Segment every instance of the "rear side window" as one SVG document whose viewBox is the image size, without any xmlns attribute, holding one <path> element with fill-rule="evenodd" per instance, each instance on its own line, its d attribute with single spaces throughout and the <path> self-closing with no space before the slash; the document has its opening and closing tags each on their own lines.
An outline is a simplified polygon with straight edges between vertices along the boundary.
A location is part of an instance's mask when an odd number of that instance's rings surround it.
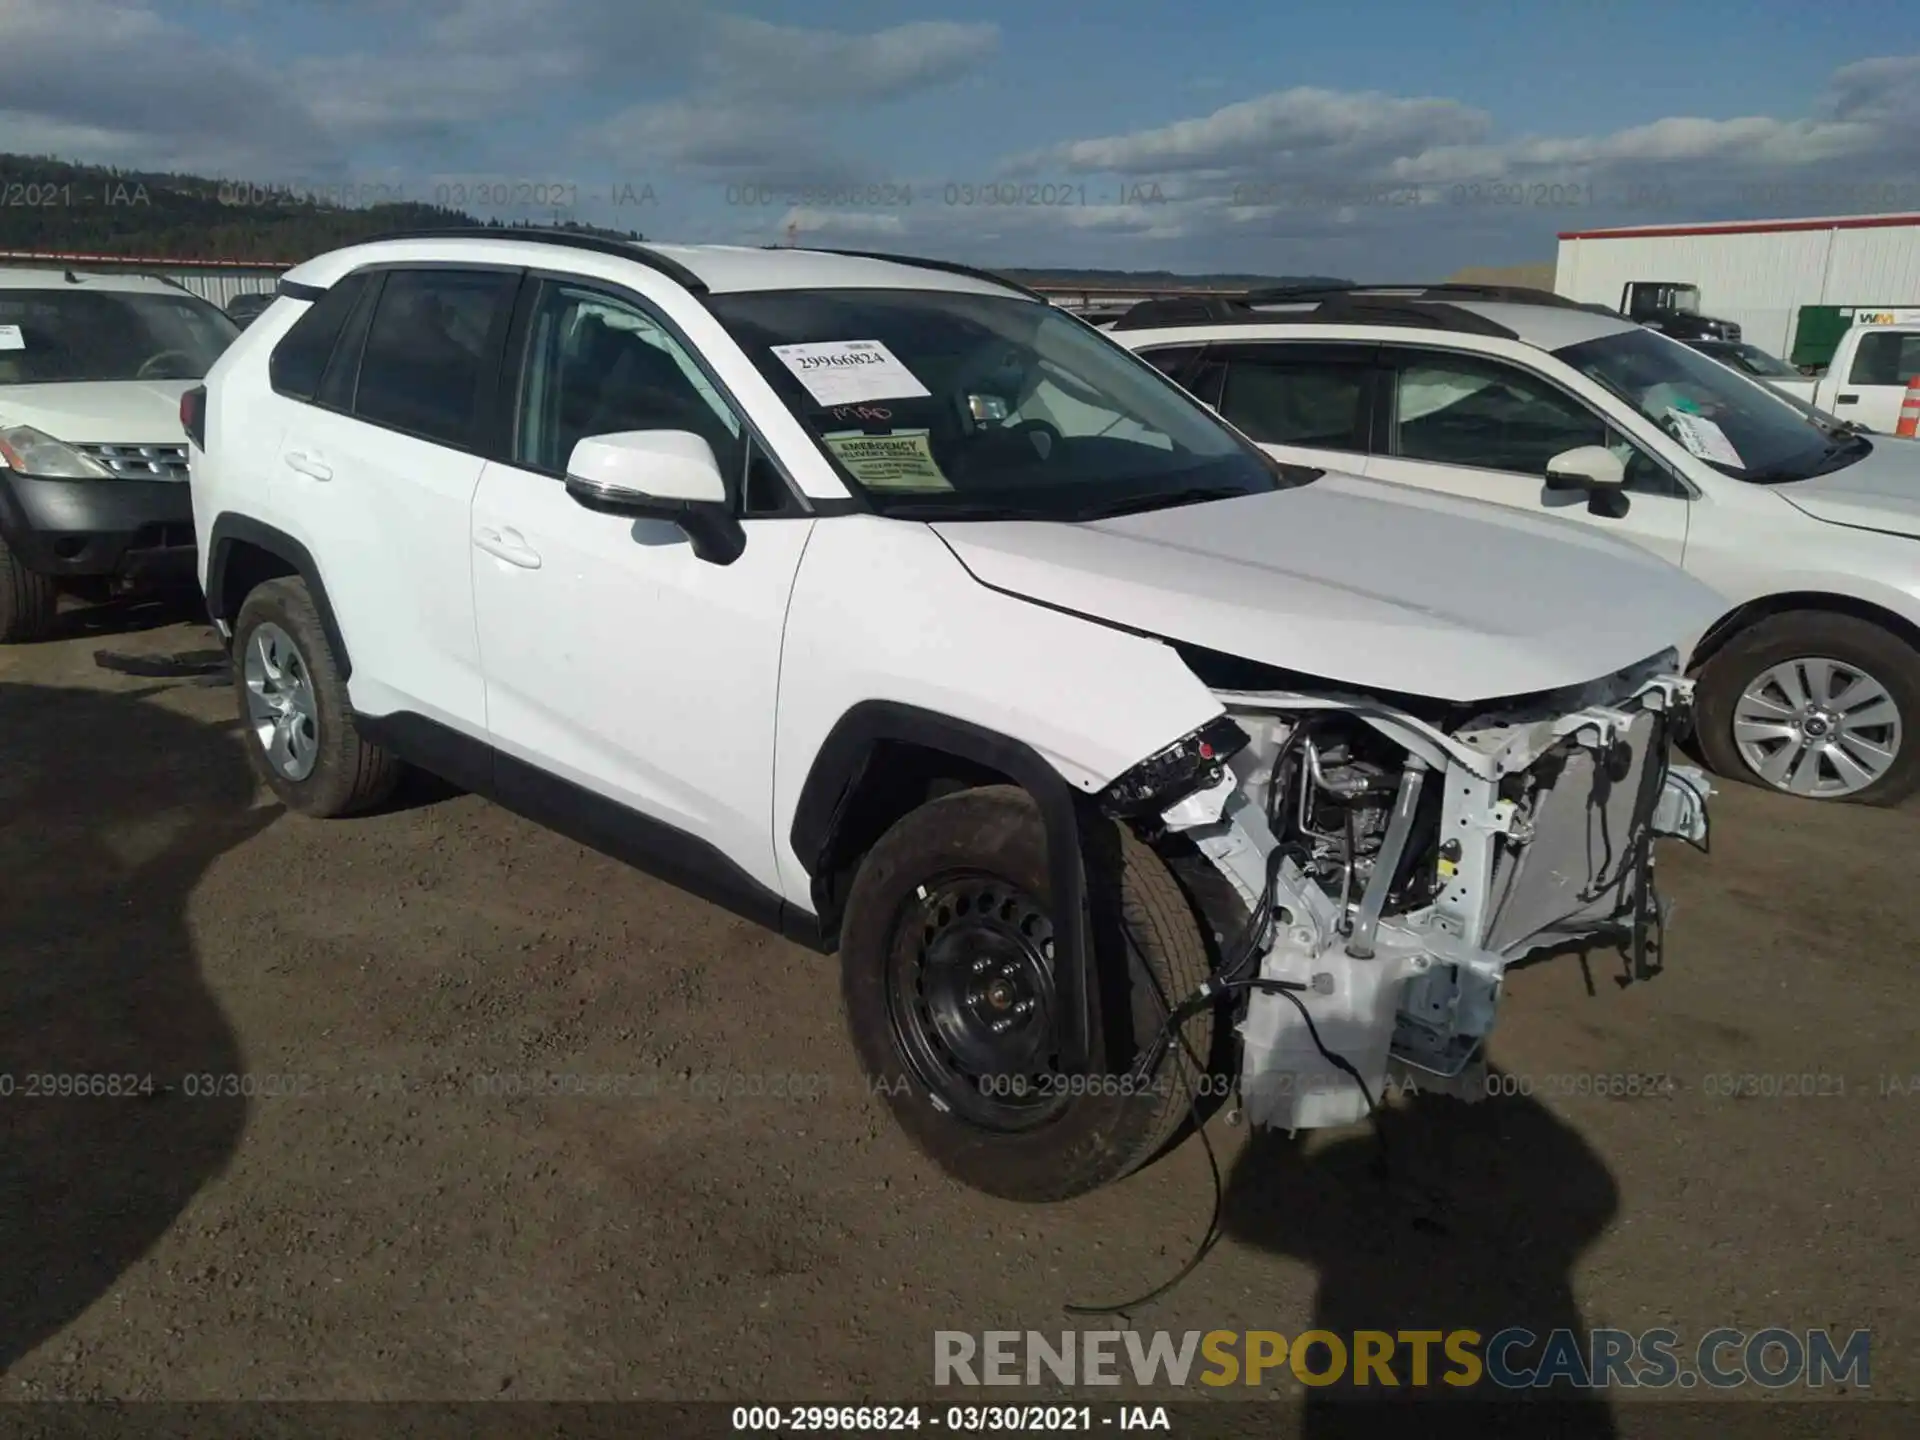
<svg viewBox="0 0 1920 1440">
<path fill-rule="evenodd" d="M 403 270 L 389 272 L 371 320 L 361 361 L 354 410 L 356 417 L 442 443 L 467 446 L 474 438 L 483 380 L 491 377 L 518 283 L 515 273 L 468 270 Z"/>
<path fill-rule="evenodd" d="M 1259 442 L 1363 453 L 1366 448 L 1364 426 L 1365 402 L 1370 372 L 1364 363 L 1290 360 L 1276 357 L 1234 358 L 1228 363 L 1221 408 L 1223 416 Z"/>
<path fill-rule="evenodd" d="M 315 301 L 274 348 L 269 361 L 270 384 L 275 391 L 290 398 L 312 401 L 336 342 L 366 283 L 365 275 L 351 275 L 338 282 Z"/>
<path fill-rule="evenodd" d="M 1905 386 L 1920 370 L 1920 334 L 1889 332 L 1862 335 L 1848 380 L 1849 384 L 1883 386 Z"/>
</svg>

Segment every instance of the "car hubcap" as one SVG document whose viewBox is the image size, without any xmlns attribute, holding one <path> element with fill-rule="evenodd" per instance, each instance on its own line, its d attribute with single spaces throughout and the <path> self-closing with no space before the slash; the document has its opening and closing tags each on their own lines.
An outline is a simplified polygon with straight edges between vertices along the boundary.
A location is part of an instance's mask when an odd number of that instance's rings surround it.
<svg viewBox="0 0 1920 1440">
<path fill-rule="evenodd" d="M 243 668 L 249 723 L 273 771 L 290 781 L 302 781 L 312 772 L 318 756 L 318 724 L 312 680 L 304 657 L 286 632 L 272 623 L 263 623 L 253 631 L 246 648 Z"/>
<path fill-rule="evenodd" d="M 1881 779 L 1895 764 L 1901 741 L 1902 718 L 1892 696 L 1878 680 L 1856 667 L 1828 658 L 1799 658 L 1778 664 L 1755 678 L 1741 694 L 1733 719 L 1734 740 L 1745 763 L 1775 789 L 1802 796 L 1833 797 L 1849 795 Z"/>
<path fill-rule="evenodd" d="M 1052 978 L 1053 928 L 1045 910 L 1035 898 L 995 876 L 953 876 L 925 887 L 895 934 L 887 997 L 896 1040 L 911 1068 L 940 1105 L 983 1127 L 1004 1131 L 1028 1130 L 1056 1115 L 1067 1099 L 1060 1084 L 1055 1041 L 1057 1001 Z"/>
</svg>

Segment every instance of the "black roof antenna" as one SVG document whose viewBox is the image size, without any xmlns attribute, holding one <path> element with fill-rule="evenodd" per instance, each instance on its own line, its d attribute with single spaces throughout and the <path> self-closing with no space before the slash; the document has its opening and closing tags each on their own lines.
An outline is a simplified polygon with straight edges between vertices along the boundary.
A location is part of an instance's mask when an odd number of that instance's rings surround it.
<svg viewBox="0 0 1920 1440">
<path fill-rule="evenodd" d="M 64 270 L 64 278 L 67 283 L 77 284 L 81 283 L 78 277 L 70 267 Z"/>
</svg>

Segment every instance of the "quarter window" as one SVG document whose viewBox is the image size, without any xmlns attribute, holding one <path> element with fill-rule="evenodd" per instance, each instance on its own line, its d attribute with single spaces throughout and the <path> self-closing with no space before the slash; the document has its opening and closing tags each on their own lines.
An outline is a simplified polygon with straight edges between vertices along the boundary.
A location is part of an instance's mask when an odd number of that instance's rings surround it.
<svg viewBox="0 0 1920 1440">
<path fill-rule="evenodd" d="M 275 346 L 269 360 L 269 380 L 274 391 L 294 399 L 312 401 L 336 343 L 366 284 L 365 275 L 351 275 L 337 282 L 312 303 Z"/>
<path fill-rule="evenodd" d="M 483 378 L 490 373 L 494 339 L 509 313 L 517 281 L 513 274 L 489 271 L 422 271 L 389 271 L 373 316 L 360 366 L 354 413 L 360 418 L 438 442 L 466 447 L 474 438 Z"/>
</svg>

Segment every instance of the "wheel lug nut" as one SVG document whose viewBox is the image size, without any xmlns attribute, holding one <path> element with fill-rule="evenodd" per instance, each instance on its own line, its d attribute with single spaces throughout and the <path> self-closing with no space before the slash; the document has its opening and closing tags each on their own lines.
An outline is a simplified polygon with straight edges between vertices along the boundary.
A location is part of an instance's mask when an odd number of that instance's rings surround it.
<svg viewBox="0 0 1920 1440">
<path fill-rule="evenodd" d="M 1001 1034 L 1011 1027 L 1012 1021 L 1005 1018 L 992 1023 L 991 1029 L 994 1034 Z"/>
</svg>

